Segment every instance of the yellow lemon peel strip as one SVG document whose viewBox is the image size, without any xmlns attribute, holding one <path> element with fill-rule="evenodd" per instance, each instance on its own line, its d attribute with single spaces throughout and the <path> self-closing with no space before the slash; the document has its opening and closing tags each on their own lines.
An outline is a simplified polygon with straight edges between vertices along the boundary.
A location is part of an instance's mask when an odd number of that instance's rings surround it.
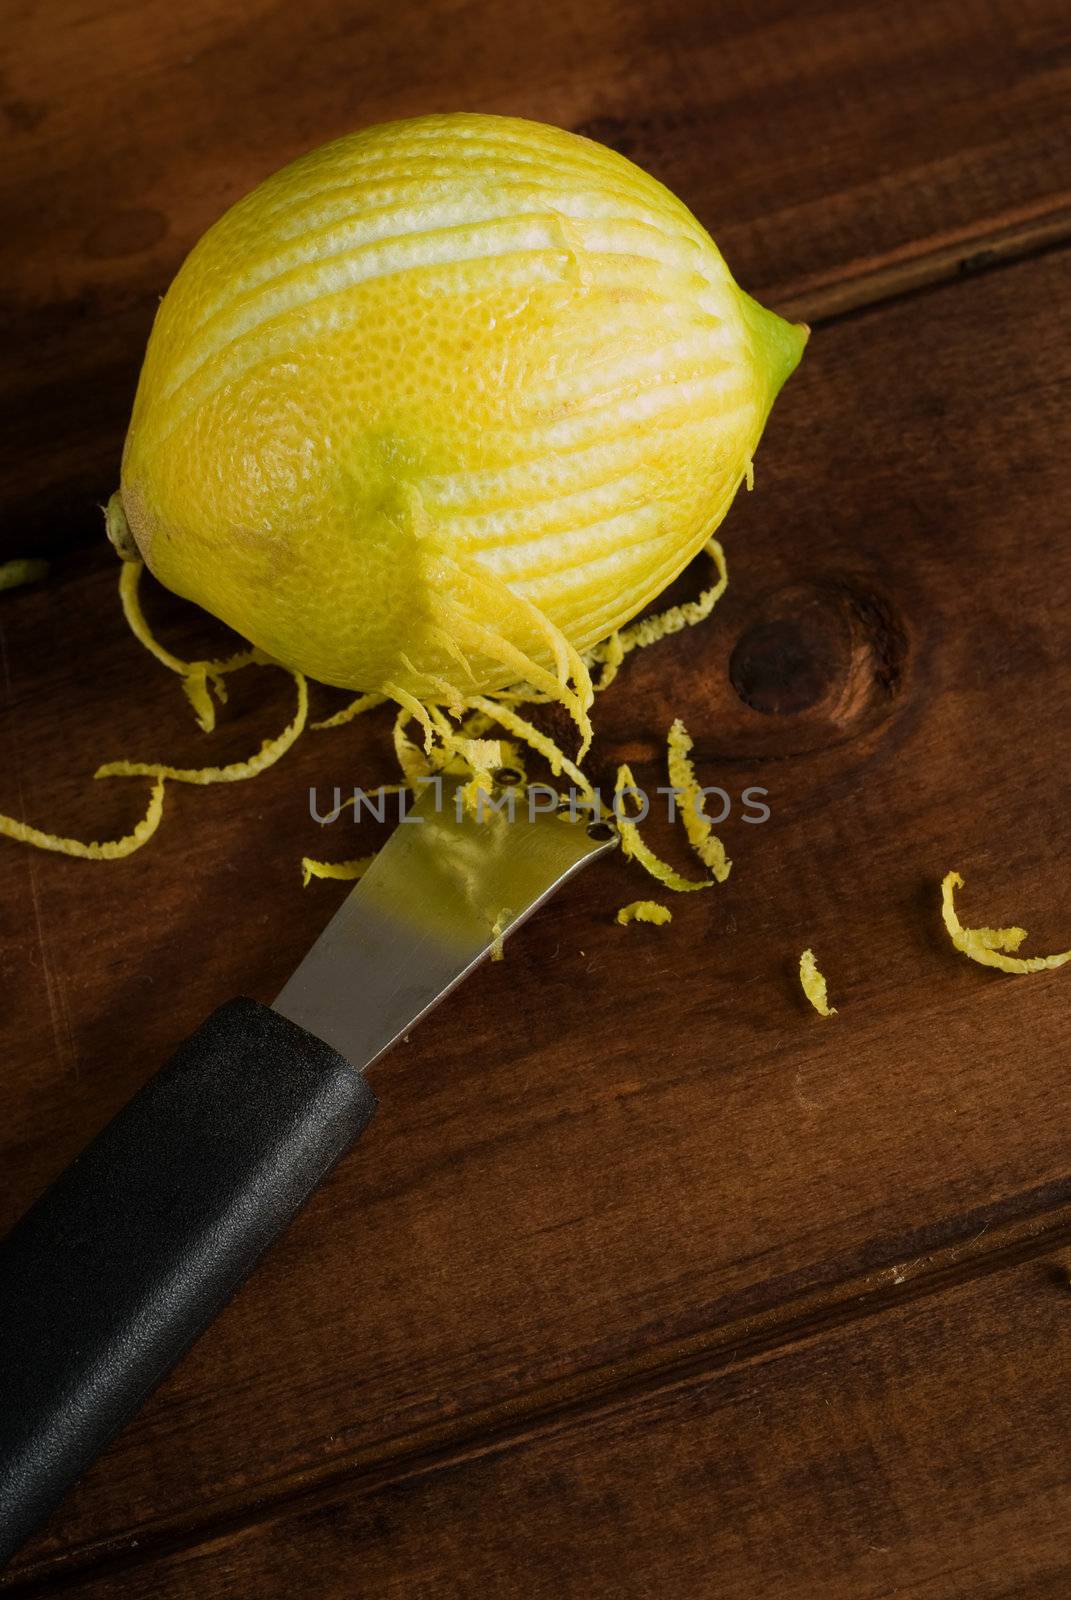
<svg viewBox="0 0 1071 1600">
<path fill-rule="evenodd" d="M 966 928 L 961 923 L 954 906 L 954 891 L 963 886 L 964 881 L 958 872 L 950 871 L 942 881 L 942 912 L 944 923 L 955 948 L 975 962 L 1012 974 L 1024 974 L 1056 969 L 1071 960 L 1071 950 L 1048 956 L 1020 957 L 1007 953 L 1016 951 L 1027 936 L 1026 930 L 1016 926 L 1004 928 Z"/>
<path fill-rule="evenodd" d="M 188 662 L 169 651 L 155 638 L 144 615 L 140 600 L 140 581 L 145 565 L 139 561 L 123 561 L 120 566 L 119 590 L 123 614 L 133 635 L 156 660 L 183 679 L 183 687 L 202 732 L 211 733 L 216 725 L 215 709 L 208 687 L 210 682 L 221 700 L 225 700 L 224 675 L 250 666 L 271 664 L 270 658 L 254 646 L 227 658 Z"/>
<path fill-rule="evenodd" d="M 559 678 L 542 667 L 503 634 L 470 616 L 440 597 L 434 597 L 430 603 L 441 616 L 446 626 L 453 628 L 459 640 L 517 674 L 517 680 L 543 690 L 551 698 L 565 703 L 578 721 L 578 714 L 573 705 L 574 696 L 564 695 Z"/>
<path fill-rule="evenodd" d="M 543 733 L 511 707 L 485 696 L 472 696 L 466 702 L 466 706 L 483 713 L 493 722 L 498 724 L 545 759 L 556 777 L 565 772 L 585 798 L 591 799 L 594 793 L 591 783 L 575 763 L 567 757 L 553 739 Z"/>
<path fill-rule="evenodd" d="M 712 831 L 712 825 L 704 811 L 703 798 L 690 756 L 694 744 L 679 717 L 671 726 L 667 741 L 667 761 L 670 784 L 679 792 L 677 797 L 686 834 L 693 850 L 719 883 L 726 882 L 732 865 L 721 841 Z"/>
<path fill-rule="evenodd" d="M 328 718 L 310 724 L 310 731 L 323 731 L 339 727 L 347 724 L 359 716 L 385 703 L 387 696 L 379 693 L 369 693 L 359 696 L 341 710 Z"/>
<path fill-rule="evenodd" d="M 449 631 L 431 624 L 428 628 L 428 635 L 429 641 L 438 644 L 462 669 L 471 682 L 475 683 L 475 678 L 469 658 L 464 654 L 453 635 Z"/>
<path fill-rule="evenodd" d="M 616 923 L 624 927 L 634 921 L 656 925 L 667 925 L 672 919 L 672 913 L 669 908 L 657 902 L 646 900 L 632 902 L 620 908 L 616 915 Z"/>
<path fill-rule="evenodd" d="M 50 570 L 50 563 L 44 560 L 29 558 L 19 558 L 0 564 L 0 591 L 9 590 L 36 582 L 45 578 Z"/>
<path fill-rule="evenodd" d="M 146 814 L 130 834 L 116 841 L 87 843 L 59 836 L 30 826 L 12 818 L 0 814 L 0 834 L 17 842 L 28 844 L 39 849 L 82 859 L 111 861 L 129 856 L 144 845 L 156 832 L 162 818 L 165 785 L 162 779 L 158 779 L 153 786 Z"/>
<path fill-rule="evenodd" d="M 450 680 L 429 672 L 420 673 L 409 656 L 403 652 L 399 652 L 399 661 L 412 680 L 420 680 L 429 686 L 426 709 L 438 702 L 442 702 L 455 714 L 459 713 L 463 705 L 463 694 Z"/>
<path fill-rule="evenodd" d="M 302 858 L 303 887 L 307 887 L 313 879 L 356 880 L 362 877 L 375 858 L 374 853 L 363 857 L 342 861 L 323 861 L 308 857 Z"/>
<path fill-rule="evenodd" d="M 222 767 L 208 767 L 196 769 L 180 769 L 162 764 L 120 761 L 104 764 L 95 773 L 96 778 L 142 776 L 164 778 L 173 781 L 202 786 L 240 781 L 252 778 L 276 763 L 296 741 L 306 726 L 308 707 L 308 688 L 304 674 L 291 673 L 297 688 L 297 709 L 294 719 L 279 735 L 264 741 L 258 754 L 246 761 Z"/>
<path fill-rule="evenodd" d="M 407 737 L 406 728 L 413 719 L 412 713 L 402 707 L 396 715 L 392 732 L 395 754 L 403 774 L 406 789 L 415 789 L 419 780 L 431 776 L 431 768 L 422 750 Z"/>
<path fill-rule="evenodd" d="M 468 782 L 464 784 L 461 791 L 463 808 L 471 815 L 480 820 L 487 820 L 488 814 L 482 805 L 482 797 L 490 798 L 493 792 L 493 784 L 489 772 L 482 770 L 476 770 Z"/>
<path fill-rule="evenodd" d="M 703 548 L 713 561 L 718 575 L 715 584 L 702 592 L 696 600 L 684 603 L 633 623 L 597 646 L 588 655 L 588 663 L 601 663 L 605 667 L 598 684 L 599 693 L 612 682 L 623 658 L 633 650 L 646 648 L 664 638 L 700 623 L 706 619 L 726 590 L 728 583 L 727 564 L 722 546 L 717 539 L 711 537 Z"/>
<path fill-rule="evenodd" d="M 599 648 L 601 652 L 602 671 L 598 680 L 593 687 L 596 694 L 604 692 L 615 679 L 625 654 L 621 631 L 617 629 Z"/>
<path fill-rule="evenodd" d="M 384 683 L 384 692 L 400 706 L 408 715 L 407 720 L 416 719 L 424 729 L 424 749 L 426 754 L 430 755 L 434 746 L 435 729 L 429 710 L 418 698 L 402 687 L 392 683 Z"/>
<path fill-rule="evenodd" d="M 517 683 L 526 687 L 529 683 L 566 707 L 581 732 L 580 760 L 591 745 L 592 729 L 588 712 L 594 696 L 588 665 L 556 626 L 536 604 L 514 592 L 506 583 L 473 563 L 463 565 L 440 555 L 444 579 L 449 577 L 453 582 L 439 582 L 428 602 L 429 614 L 438 633 L 449 632 L 459 650 L 466 646 L 516 673 Z M 515 619 L 519 628 L 528 623 L 549 645 L 555 665 L 554 673 L 543 667 L 502 632 L 479 620 L 481 614 Z M 532 698 L 522 691 L 522 698 Z M 452 588 L 454 596 L 446 598 Z"/>
<path fill-rule="evenodd" d="M 473 771 L 489 775 L 499 768 L 507 765 L 511 746 L 501 739 L 471 738 L 459 733 L 450 733 L 447 748 L 456 755 Z"/>
<path fill-rule="evenodd" d="M 493 787 L 491 774 L 494 769 L 504 764 L 503 741 L 471 737 L 466 734 L 463 722 L 460 729 L 455 731 L 448 718 L 438 706 L 431 705 L 427 708 L 441 747 L 431 752 L 430 759 L 434 770 L 457 776 L 470 775 L 472 781 L 466 787 L 466 803 L 474 803 L 477 788 L 489 794 Z"/>
<path fill-rule="evenodd" d="M 800 983 L 804 994 L 819 1015 L 826 1017 L 837 1015 L 836 1008 L 829 1006 L 826 979 L 818 969 L 813 951 L 808 948 L 801 954 L 799 968 Z"/>
<path fill-rule="evenodd" d="M 635 782 L 629 766 L 624 764 L 619 767 L 615 787 L 615 815 L 623 852 L 626 857 L 634 860 L 652 876 L 666 887 L 677 892 L 688 892 L 712 886 L 713 879 L 697 881 L 685 878 L 658 857 L 642 839 L 636 822 L 622 815 L 622 801 L 626 791 L 636 788 Z"/>
<path fill-rule="evenodd" d="M 502 908 L 497 914 L 492 924 L 492 942 L 490 948 L 490 957 L 492 961 L 501 961 L 504 957 L 503 936 L 513 919 L 515 914 L 511 908 Z"/>
<path fill-rule="evenodd" d="M 462 789 L 463 804 L 467 810 L 479 817 L 484 815 L 481 805 L 480 796 L 492 796 L 494 785 L 493 772 L 507 764 L 504 754 L 504 741 L 488 739 L 474 739 L 452 734 L 448 746 L 471 776 Z"/>
<path fill-rule="evenodd" d="M 799 959 L 799 985 L 819 1016 L 836 1016 L 837 1011 L 836 1005 L 830 1005 L 826 983 L 818 968 L 813 950 L 805 950 Z"/>
</svg>

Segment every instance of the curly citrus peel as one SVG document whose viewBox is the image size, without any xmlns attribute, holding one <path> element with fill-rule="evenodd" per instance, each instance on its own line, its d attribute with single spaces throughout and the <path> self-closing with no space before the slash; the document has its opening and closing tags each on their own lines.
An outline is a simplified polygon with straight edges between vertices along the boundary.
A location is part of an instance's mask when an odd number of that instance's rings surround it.
<svg viewBox="0 0 1071 1600">
<path fill-rule="evenodd" d="M 518 764 L 516 745 L 479 737 L 496 724 L 548 761 L 554 776 L 567 775 L 587 800 L 595 791 L 578 764 L 588 745 L 584 742 L 576 763 L 514 708 L 530 699 L 563 699 L 563 678 L 570 669 L 577 685 L 578 722 L 584 741 L 590 741 L 590 723 L 585 716 L 595 691 L 587 665 L 546 618 L 542 619 L 555 647 L 558 676 L 553 678 L 498 635 L 492 640 L 480 623 L 463 632 L 481 648 L 494 647 L 501 658 L 528 676 L 520 689 L 494 696 L 464 695 L 452 685 L 438 679 L 438 688 L 463 723 L 454 733 L 439 710 L 396 683 L 358 697 L 337 714 L 311 726 L 319 730 L 341 726 L 392 698 L 399 707 L 392 730 L 395 750 L 407 789 L 452 766 L 472 773 L 465 790 L 466 804 L 475 809 L 480 791 L 490 793 L 494 767 Z M 220 661 L 188 663 L 157 642 L 145 619 L 138 599 L 142 562 L 122 562 L 119 591 L 130 630 L 157 660 L 180 676 L 207 732 L 214 726 L 214 712 L 208 692 L 209 681 L 224 700 L 223 675 L 251 664 L 270 665 L 272 660 L 255 647 Z M 606 688 L 625 655 L 706 618 L 728 583 L 725 559 L 720 543 L 712 538 L 705 548 L 715 562 L 719 580 L 694 600 L 612 635 L 588 660 L 602 654 L 603 672 L 597 689 Z M 186 769 L 121 762 L 102 767 L 96 776 L 156 775 L 195 784 L 236 781 L 256 775 L 281 757 L 300 734 L 307 718 L 307 690 L 299 686 L 299 718 L 250 761 L 221 768 Z M 471 678 L 473 673 L 456 634 L 462 620 L 455 605 L 443 605 L 450 627 L 440 629 L 443 646 Z M 667 886 L 704 887 L 677 876 L 635 834 L 635 858 L 670 874 Z M 415 719 L 425 732 L 423 753 L 409 738 L 405 727 Z M 517 601 L 530 616 L 543 615 L 530 603 Z M 505 586 L 481 574 L 497 593 Z"/>
<path fill-rule="evenodd" d="M 406 729 L 413 718 L 412 713 L 402 706 L 396 714 L 392 729 L 392 737 L 396 759 L 402 772 L 406 788 L 415 789 L 420 780 L 431 776 L 431 767 L 422 750 L 409 739 Z"/>
<path fill-rule="evenodd" d="M 636 822 L 623 815 L 623 801 L 625 794 L 636 789 L 634 778 L 627 764 L 622 764 L 618 770 L 615 788 L 615 814 L 623 852 L 626 857 L 634 860 L 663 885 L 677 892 L 687 892 L 711 887 L 713 879 L 697 881 L 685 878 L 658 857 L 642 839 Z"/>
<path fill-rule="evenodd" d="M 512 708 L 488 697 L 473 695 L 466 700 L 466 707 L 481 712 L 531 748 L 547 761 L 554 776 L 567 775 L 585 798 L 590 800 L 594 794 L 593 786 L 579 767 L 562 752 L 557 744 Z"/>
<path fill-rule="evenodd" d="M 142 610 L 139 591 L 144 565 L 140 560 L 124 560 L 120 567 L 119 591 L 124 616 L 133 635 L 159 662 L 182 678 L 184 691 L 192 706 L 198 724 L 205 733 L 213 732 L 216 722 L 215 708 L 208 689 L 211 684 L 221 702 L 226 702 L 225 675 L 252 665 L 271 665 L 269 656 L 253 646 L 221 660 L 185 661 L 162 646 L 152 632 Z"/>
<path fill-rule="evenodd" d="M 163 814 L 164 786 L 162 779 L 158 779 L 153 786 L 146 814 L 130 834 L 116 841 L 96 842 L 88 843 L 56 835 L 0 814 L 0 834 L 17 842 L 28 844 L 40 849 L 86 860 L 112 861 L 132 855 L 156 833 Z"/>
<path fill-rule="evenodd" d="M 667 925 L 672 919 L 672 913 L 669 908 L 657 902 L 646 900 L 638 900 L 630 903 L 620 908 L 616 915 L 616 923 L 623 926 L 635 921 L 656 925 Z"/>
<path fill-rule="evenodd" d="M 580 760 L 591 744 L 592 728 L 588 712 L 594 693 L 587 665 L 557 627 L 535 605 L 513 593 L 505 584 L 488 574 L 449 561 L 452 578 L 463 577 L 493 615 L 514 615 L 520 628 L 529 623 L 544 636 L 551 649 L 557 670 L 555 674 L 543 667 L 502 632 L 481 621 L 464 605 L 437 593 L 427 603 L 438 637 L 445 633 L 452 637 L 455 660 L 467 647 L 516 674 L 517 683 L 541 692 L 566 706 L 581 734 Z M 463 698 L 453 685 L 448 685 L 448 698 Z M 429 686 L 442 696 L 442 680 Z M 473 678 L 471 667 L 466 663 L 466 673 Z M 521 699 L 533 698 L 522 691 Z M 568 687 L 572 675 L 575 687 Z"/>
<path fill-rule="evenodd" d="M 297 688 L 297 707 L 294 719 L 279 735 L 264 741 L 259 752 L 248 760 L 221 767 L 182 769 L 159 763 L 143 763 L 123 760 L 104 764 L 95 773 L 95 778 L 118 777 L 152 777 L 201 786 L 241 781 L 255 777 L 278 761 L 295 742 L 306 726 L 308 707 L 308 686 L 303 674 L 291 673 Z"/>
<path fill-rule="evenodd" d="M 643 649 L 683 630 L 697 625 L 708 617 L 727 588 L 728 574 L 724 551 L 719 541 L 712 537 L 705 543 L 704 551 L 713 561 L 718 575 L 715 584 L 701 592 L 698 598 L 642 619 L 618 631 L 590 652 L 587 659 L 590 664 L 602 663 L 603 670 L 597 685 L 597 692 L 603 692 L 613 681 L 624 657 L 636 649 Z"/>
<path fill-rule="evenodd" d="M 1024 974 L 1056 969 L 1071 960 L 1071 950 L 1048 956 L 1018 957 L 1012 954 L 1028 936 L 1026 930 L 1017 926 L 1002 928 L 966 928 L 961 923 L 954 906 L 954 891 L 963 886 L 964 881 L 958 872 L 950 871 L 942 881 L 942 913 L 945 926 L 955 948 L 975 962 L 1012 974 Z"/>
<path fill-rule="evenodd" d="M 819 1015 L 826 1017 L 837 1015 L 836 1008 L 829 1006 L 826 979 L 818 969 L 813 951 L 808 948 L 801 954 L 799 968 L 800 983 L 804 994 Z"/>
<path fill-rule="evenodd" d="M 0 591 L 10 590 L 42 580 L 49 574 L 50 564 L 44 560 L 29 558 L 19 558 L 0 564 Z"/>
<path fill-rule="evenodd" d="M 602 646 L 603 653 L 601 658 L 602 670 L 599 678 L 593 685 L 595 694 L 604 692 L 613 682 L 616 677 L 625 653 L 621 630 L 616 630 Z"/>
<path fill-rule="evenodd" d="M 500 740 L 477 737 L 471 725 L 476 718 L 463 719 L 457 731 L 439 707 L 432 706 L 428 708 L 439 747 L 429 752 L 429 764 L 434 771 L 468 778 L 462 789 L 463 806 L 478 817 L 482 817 L 481 796 L 491 796 L 494 786 L 493 772 L 510 763 L 514 756 L 513 747 Z M 461 716 L 464 707 L 458 707 L 454 714 Z"/>
<path fill-rule="evenodd" d="M 470 775 L 465 797 L 472 808 L 491 787 L 495 767 L 521 765 L 518 744 L 545 758 L 555 776 L 567 776 L 586 800 L 594 798 L 594 788 L 579 766 L 590 742 L 591 730 L 587 712 L 595 693 L 608 688 L 626 655 L 705 619 L 727 586 L 727 570 L 720 542 L 711 538 L 704 549 L 714 560 L 719 580 L 696 599 L 613 633 L 583 659 L 532 603 L 511 596 L 514 603 L 543 632 L 554 653 L 556 675 L 545 671 L 502 636 L 461 615 L 456 603 L 444 602 L 440 644 L 471 680 L 473 673 L 461 641 L 518 670 L 519 687 L 491 695 L 465 694 L 442 678 L 433 683 L 460 724 L 455 732 L 438 709 L 398 685 L 359 696 L 339 712 L 310 726 L 319 730 L 342 726 L 393 697 L 398 707 L 392 735 L 404 783 L 380 786 L 384 794 L 412 788 L 441 770 Z M 294 721 L 249 760 L 220 767 L 183 769 L 159 763 L 117 761 L 100 766 L 95 777 L 150 777 L 156 780 L 147 815 L 128 838 L 97 845 L 63 838 L 0 815 L 0 834 L 41 848 L 92 859 L 116 859 L 134 852 L 154 834 L 162 816 L 164 779 L 200 786 L 251 779 L 281 759 L 308 724 L 308 688 L 302 675 L 293 674 L 299 693 Z M 219 660 L 187 661 L 165 648 L 154 636 L 140 605 L 140 582 L 144 566 L 137 558 L 121 562 L 119 588 L 123 613 L 134 636 L 164 667 L 178 675 L 204 732 L 214 731 L 216 716 L 210 688 L 222 703 L 226 701 L 225 676 L 246 666 L 277 664 L 256 646 Z M 521 705 L 554 701 L 565 703 L 581 729 L 581 747 L 575 762 L 516 709 Z M 666 886 L 679 892 L 709 886 L 683 878 L 646 847 L 634 823 L 626 819 L 622 829 L 624 851 Z M 34 564 L 16 562 L 0 569 L 0 580 L 13 567 L 7 586 L 41 575 Z M 314 862 L 305 877 L 348 875 L 355 864 Z M 424 752 L 407 737 L 406 727 L 415 719 L 424 730 Z M 497 593 L 513 594 L 490 575 L 478 574 L 479 580 Z M 483 738 L 496 725 L 512 736 L 513 740 Z M 589 667 L 599 662 L 603 668 L 597 684 L 592 683 Z"/>
<path fill-rule="evenodd" d="M 504 947 L 503 943 L 504 935 L 514 918 L 515 914 L 511 908 L 502 908 L 496 915 L 491 926 L 492 941 L 490 947 L 490 957 L 492 961 L 501 961 L 504 957 Z"/>
<path fill-rule="evenodd" d="M 670 784 L 677 790 L 685 831 L 692 849 L 718 882 L 723 883 L 728 878 L 732 864 L 721 841 L 712 831 L 712 824 L 705 814 L 702 794 L 690 756 L 694 744 L 679 717 L 671 726 L 667 741 L 667 761 Z"/>
<path fill-rule="evenodd" d="M 520 683 L 530 683 L 565 706 L 581 732 L 581 758 L 591 744 L 592 732 L 588 711 L 594 697 L 589 672 L 581 655 L 544 611 L 475 560 L 461 558 L 436 545 L 433 523 L 417 486 L 406 485 L 406 510 L 413 529 L 426 548 L 424 622 L 430 637 L 458 664 L 473 683 L 479 681 L 465 648 L 514 674 Z M 408 690 L 417 700 L 440 700 L 459 708 L 462 692 L 439 675 L 419 671 L 406 654 L 398 656 L 409 678 Z M 515 641 L 533 633 L 548 647 L 555 671 L 549 671 Z M 483 619 L 491 615 L 501 620 L 501 627 L 490 627 Z M 398 698 L 394 685 L 383 685 L 392 698 Z"/>
<path fill-rule="evenodd" d="M 311 731 L 327 731 L 347 724 L 359 716 L 385 703 L 387 696 L 379 693 L 368 693 L 359 696 L 338 712 L 328 718 L 309 724 Z"/>
<path fill-rule="evenodd" d="M 328 880 L 356 880 L 362 877 L 375 858 L 374 853 L 363 857 L 342 861 L 323 861 L 308 857 L 302 858 L 303 887 L 307 887 L 313 878 Z"/>
</svg>

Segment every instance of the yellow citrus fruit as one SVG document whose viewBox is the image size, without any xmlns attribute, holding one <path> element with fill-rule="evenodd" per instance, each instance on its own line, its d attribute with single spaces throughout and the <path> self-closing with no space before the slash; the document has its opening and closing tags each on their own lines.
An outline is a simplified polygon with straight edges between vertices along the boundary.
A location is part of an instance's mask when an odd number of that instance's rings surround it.
<svg viewBox="0 0 1071 1600">
<path fill-rule="evenodd" d="M 561 683 L 582 653 L 629 619 L 679 572 L 720 523 L 748 470 L 775 395 L 798 361 L 808 333 L 764 309 L 737 287 L 711 238 L 678 199 L 627 159 L 570 132 L 511 118 L 458 113 L 375 126 L 311 152 L 268 179 L 212 226 L 187 258 L 158 310 L 140 380 L 108 527 L 120 545 L 131 537 L 159 580 L 218 616 L 280 662 L 333 685 L 441 700 L 451 684 L 470 694 L 554 673 Z"/>
</svg>

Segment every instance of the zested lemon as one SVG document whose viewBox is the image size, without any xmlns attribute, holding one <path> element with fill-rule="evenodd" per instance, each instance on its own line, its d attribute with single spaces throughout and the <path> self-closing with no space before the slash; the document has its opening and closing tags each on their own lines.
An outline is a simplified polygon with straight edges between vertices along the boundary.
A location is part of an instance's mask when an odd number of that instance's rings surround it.
<svg viewBox="0 0 1071 1600">
<path fill-rule="evenodd" d="M 159 308 L 140 378 L 108 531 L 170 588 L 205 607 L 279 662 L 329 684 L 437 701 L 518 683 L 581 684 L 581 655 L 630 618 L 676 575 L 716 529 L 747 474 L 773 399 L 798 362 L 808 332 L 765 310 L 736 286 L 714 242 L 680 201 L 628 160 L 582 137 L 524 120 L 459 113 L 374 126 L 316 150 L 275 174 L 218 220 L 190 253 Z"/>
</svg>

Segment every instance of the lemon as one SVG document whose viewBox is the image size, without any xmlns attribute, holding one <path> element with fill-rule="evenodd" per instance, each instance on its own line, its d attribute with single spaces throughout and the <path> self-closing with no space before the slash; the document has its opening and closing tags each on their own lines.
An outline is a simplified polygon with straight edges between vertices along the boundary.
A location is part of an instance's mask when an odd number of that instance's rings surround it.
<svg viewBox="0 0 1071 1600">
<path fill-rule="evenodd" d="M 213 225 L 188 256 L 158 310 L 138 386 L 108 532 L 171 589 L 206 608 L 278 662 L 328 684 L 431 701 L 526 683 L 580 682 L 580 656 L 636 614 L 711 537 L 745 478 L 774 398 L 799 359 L 808 333 L 761 307 L 735 284 L 715 244 L 679 199 L 625 158 L 572 133 L 518 119 L 457 113 L 374 126 L 313 151 L 268 179 Z"/>
</svg>

